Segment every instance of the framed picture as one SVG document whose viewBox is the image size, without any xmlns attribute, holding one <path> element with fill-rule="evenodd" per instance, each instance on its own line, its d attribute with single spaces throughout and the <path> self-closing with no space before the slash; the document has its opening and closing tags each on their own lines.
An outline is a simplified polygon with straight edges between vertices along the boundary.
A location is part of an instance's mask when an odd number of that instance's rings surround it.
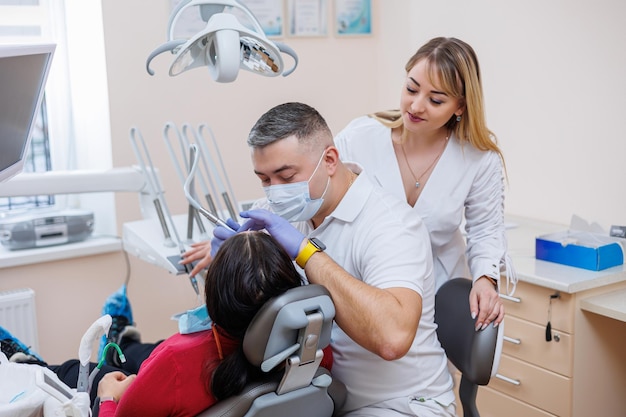
<svg viewBox="0 0 626 417">
<path fill-rule="evenodd" d="M 266 36 L 271 37 L 280 37 L 284 36 L 284 13 L 283 0 L 238 0 L 249 9 L 259 22 Z M 240 18 L 240 21 L 244 21 L 244 18 Z"/>
<path fill-rule="evenodd" d="M 291 36 L 327 36 L 328 6 L 327 8 L 328 0 L 288 0 L 288 14 L 289 18 L 288 25 L 288 34 Z"/>
<path fill-rule="evenodd" d="M 371 0 L 335 0 L 334 15 L 334 22 L 335 34 L 340 36 L 351 35 L 356 35 L 360 36 L 372 34 L 372 7 Z"/>
</svg>

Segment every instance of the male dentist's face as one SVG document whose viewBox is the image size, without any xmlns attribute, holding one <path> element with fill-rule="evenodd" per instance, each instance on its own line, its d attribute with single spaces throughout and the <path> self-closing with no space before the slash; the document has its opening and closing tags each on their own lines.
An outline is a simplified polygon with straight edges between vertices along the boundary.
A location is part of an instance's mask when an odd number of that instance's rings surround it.
<svg viewBox="0 0 626 417">
<path fill-rule="evenodd" d="M 263 187 L 281 184 L 286 184 L 310 180 L 310 193 L 312 198 L 319 198 L 325 189 L 328 176 L 322 165 L 315 171 L 321 155 L 316 152 L 310 152 L 302 147 L 295 136 L 291 136 L 273 143 L 261 148 L 252 148 L 252 160 L 254 171 L 261 181 Z"/>
</svg>

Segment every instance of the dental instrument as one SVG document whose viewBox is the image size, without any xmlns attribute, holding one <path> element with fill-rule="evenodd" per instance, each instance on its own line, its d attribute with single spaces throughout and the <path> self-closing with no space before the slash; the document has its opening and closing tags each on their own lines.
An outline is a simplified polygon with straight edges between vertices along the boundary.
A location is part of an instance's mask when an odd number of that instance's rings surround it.
<svg viewBox="0 0 626 417">
<path fill-rule="evenodd" d="M 194 219 L 198 216 L 198 211 L 189 203 L 188 210 L 187 235 L 190 240 L 192 238 L 193 230 L 193 223 Z M 196 276 L 191 274 L 192 269 L 189 264 L 183 264 L 184 268 L 190 279 L 192 286 L 198 296 L 199 294 L 199 290 Z M 195 220 L 197 220 L 198 225 L 201 225 L 203 223 L 199 217 Z M 181 256 L 184 251 L 181 247 Z M 190 159 L 192 157 L 190 154 Z"/>
<path fill-rule="evenodd" d="M 182 185 L 183 185 L 188 174 L 190 165 L 186 157 L 187 151 L 189 148 L 189 139 L 185 136 L 182 135 L 176 125 L 172 122 L 167 122 L 164 128 L 163 136 L 167 146 L 168 151 L 173 162 Z M 201 180 L 201 188 L 210 210 L 215 216 L 218 212 L 212 196 L 217 193 L 216 189 L 211 177 L 209 176 L 207 171 L 208 182 L 211 189 L 211 193 L 203 177 Z M 174 150 L 168 133 L 170 129 L 173 129 L 177 137 L 182 157 L 179 158 Z M 183 172 L 180 161 L 181 158 L 185 166 L 185 175 Z M 183 125 L 183 130 L 184 130 L 187 125 Z"/>
<path fill-rule="evenodd" d="M 201 187 L 206 187 L 205 182 L 205 176 L 208 182 L 210 183 L 213 195 L 218 196 L 218 191 L 216 188 L 214 178 L 218 178 L 213 170 L 211 165 L 208 164 L 202 151 L 202 146 L 198 147 L 202 171 L 201 169 L 197 176 L 200 180 Z M 192 126 L 186 123 L 182 127 L 183 137 L 185 141 L 185 150 L 189 150 L 189 146 L 192 141 L 189 137 L 189 131 L 190 131 L 193 139 L 193 143 L 200 144 L 201 140 Z M 211 195 L 209 207 L 212 213 L 219 217 L 220 213 L 223 213 L 223 208 L 220 202 L 219 198 L 213 199 Z M 191 158 L 188 162 L 185 160 L 188 172 L 191 164 Z"/>
<path fill-rule="evenodd" d="M 142 168 L 150 179 L 149 183 L 162 208 L 170 223 L 175 237 L 176 243 L 172 242 L 172 246 L 178 245 L 181 257 L 185 252 L 185 248 L 176 228 L 166 202 L 162 197 L 162 187 L 157 176 L 156 175 L 152 161 L 143 137 L 137 128 L 133 127 L 131 130 L 131 141 L 137 157 L 140 162 Z M 196 276 L 190 275 L 191 270 L 189 265 L 185 264 L 184 269 L 188 275 L 192 286 L 196 294 L 199 295 L 199 289 Z M 135 134 L 137 134 L 141 142 L 146 159 L 150 169 L 149 174 L 145 162 L 142 157 L 137 146 Z M 164 218 L 162 224 L 167 225 Z"/>
<path fill-rule="evenodd" d="M 169 76 L 175 76 L 190 69 L 206 66 L 211 77 L 218 82 L 233 82 L 236 78 L 240 68 L 257 74 L 272 77 L 280 75 L 287 76 L 294 71 L 298 63 L 298 57 L 294 50 L 282 42 L 272 42 L 266 36 L 259 22 L 250 10 L 242 3 L 236 0 L 183 0 L 171 13 L 168 25 L 168 40 L 151 52 L 146 62 L 146 71 L 153 76 L 154 72 L 150 67 L 151 61 L 159 54 L 169 51 L 176 55 L 170 67 Z M 206 27 L 189 39 L 174 39 L 174 29 L 184 11 L 192 7 L 199 7 L 202 19 L 207 22 Z M 245 27 L 234 14 L 228 13 L 232 10 L 243 13 L 249 20 L 252 28 Z M 294 66 L 286 71 L 281 54 L 290 55 L 294 61 Z"/>
<path fill-rule="evenodd" d="M 137 127 L 131 127 L 130 134 L 131 144 L 134 152 L 146 179 L 147 188 L 154 205 L 165 238 L 164 245 L 168 247 L 174 247 L 175 245 L 173 241 L 166 221 L 164 216 L 163 205 L 159 192 L 158 181 L 153 171 L 148 172 L 146 164 L 138 148 L 136 135 L 138 135 L 151 168 L 153 168 L 143 137 Z"/>
<path fill-rule="evenodd" d="M 186 198 L 192 205 L 212 223 L 217 226 L 221 226 L 234 231 L 238 231 L 232 228 L 224 221 L 201 206 L 196 200 L 193 194 L 193 184 L 198 162 L 198 153 L 196 144 L 190 144 L 190 150 L 192 158 L 190 173 L 186 180 L 183 188 Z"/>
<path fill-rule="evenodd" d="M 184 267 L 185 272 L 188 276 L 193 289 L 197 296 L 199 293 L 199 288 L 196 276 L 191 274 L 192 267 L 188 264 L 183 264 L 183 269 Z M 177 230 L 174 225 L 173 229 L 177 240 L 180 253 L 181 259 L 185 252 L 186 251 L 182 242 L 178 234 Z M 193 213 L 189 213 L 188 222 L 193 220 Z M 172 220 L 168 213 L 169 218 L 170 217 L 170 221 L 173 225 L 173 220 Z"/>
<path fill-rule="evenodd" d="M 200 156 L 202 157 L 204 164 L 204 155 L 206 154 L 209 161 L 213 169 L 216 174 L 217 180 L 220 186 L 220 191 L 232 219 L 236 219 L 238 215 L 235 211 L 233 207 L 239 207 L 229 180 L 217 142 L 213 133 L 209 126 L 205 124 L 201 124 L 198 128 L 198 132 L 200 148 Z M 221 180 L 219 173 L 217 173 L 217 168 L 206 145 L 206 142 L 202 133 L 204 127 L 207 130 L 211 138 L 217 159 L 219 161 L 221 169 L 221 173 L 228 189 L 228 191 Z"/>
<path fill-rule="evenodd" d="M 176 125 L 172 122 L 167 122 L 164 128 L 163 136 L 171 159 L 174 165 L 182 186 L 189 171 L 189 164 L 185 155 L 188 148 L 188 139 L 182 135 Z M 201 235 L 202 239 L 207 239 L 206 230 L 197 210 L 193 206 L 189 205 L 188 209 L 187 226 L 187 242 L 189 243 L 193 241 L 193 224 L 195 220 Z M 177 136 L 181 157 L 178 157 L 171 143 L 168 132 L 172 128 Z M 205 196 L 211 203 L 213 200 L 204 181 L 202 181 L 203 190 L 205 191 Z M 187 173 L 183 174 L 180 161 L 181 158 Z M 215 192 L 213 183 L 211 186 Z"/>
<path fill-rule="evenodd" d="M 202 125 L 200 125 L 197 131 L 192 130 L 195 140 L 198 145 L 197 150 L 207 177 L 210 178 L 212 183 L 214 177 L 218 185 L 219 191 L 225 204 L 231 218 L 236 219 L 237 215 L 233 207 L 232 202 L 225 187 L 220 174 L 201 133 Z M 220 213 L 223 213 L 221 205 L 218 198 L 217 205 Z M 226 173 L 224 169 L 223 174 L 226 179 L 227 179 Z M 213 145 L 217 148 L 216 141 Z M 183 130 L 185 133 L 185 126 L 183 126 Z M 219 149 L 218 151 L 217 150 L 219 156 Z"/>
</svg>

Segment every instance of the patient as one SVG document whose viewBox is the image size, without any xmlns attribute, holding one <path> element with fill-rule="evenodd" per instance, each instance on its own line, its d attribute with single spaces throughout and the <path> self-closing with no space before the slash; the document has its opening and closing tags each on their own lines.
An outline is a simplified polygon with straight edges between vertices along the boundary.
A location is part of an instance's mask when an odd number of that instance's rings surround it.
<svg viewBox="0 0 626 417">
<path fill-rule="evenodd" d="M 209 315 L 213 321 L 212 329 L 184 335 L 176 334 L 161 342 L 141 365 L 137 375 L 128 375 L 121 371 L 107 372 L 98 384 L 97 393 L 100 398 L 99 417 L 148 415 L 153 416 L 196 415 L 220 400 L 239 393 L 247 383 L 259 378 L 261 371 L 250 365 L 245 358 L 242 348 L 242 341 L 247 328 L 255 314 L 265 302 L 303 283 L 290 258 L 270 235 L 259 232 L 239 233 L 223 244 L 208 269 L 205 284 L 205 299 Z M 332 361 L 328 347 L 322 365 L 329 369 Z"/>
</svg>

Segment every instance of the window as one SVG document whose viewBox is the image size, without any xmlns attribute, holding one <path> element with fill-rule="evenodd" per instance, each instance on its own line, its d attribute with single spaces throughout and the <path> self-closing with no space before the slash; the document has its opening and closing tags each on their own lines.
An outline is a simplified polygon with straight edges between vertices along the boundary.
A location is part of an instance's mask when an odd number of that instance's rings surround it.
<svg viewBox="0 0 626 417">
<path fill-rule="evenodd" d="M 33 168 L 37 170 L 108 170 L 112 165 L 108 103 L 108 91 L 102 22 L 101 0 L 62 1 L 58 0 L 0 0 L 0 43 L 26 43 L 53 42 L 57 45 L 46 87 L 45 105 L 42 109 L 40 122 L 41 130 L 31 141 Z M 51 205 L 59 209 L 68 208 L 81 208 L 93 211 L 95 218 L 95 233 L 112 234 L 116 229 L 113 193 L 90 193 L 49 196 L 32 196 L 0 198 L 0 210 L 23 208 L 31 209 Z"/>
<path fill-rule="evenodd" d="M 44 6 L 37 0 L 0 0 L 0 43 L 22 43 L 35 42 L 43 39 L 50 38 L 50 20 Z M 47 171 L 51 169 L 51 161 L 48 122 L 46 101 L 44 97 L 30 145 L 30 151 L 24 168 L 24 172 L 36 172 Z M 24 196 L 22 197 L 0 198 L 0 210 L 7 210 L 24 209 L 38 207 L 46 207 L 54 205 L 54 196 Z"/>
<path fill-rule="evenodd" d="M 43 172 L 51 170 L 50 147 L 48 129 L 47 109 L 45 95 L 43 100 L 32 135 L 29 152 L 23 170 L 25 172 Z M 54 206 L 55 198 L 53 195 L 39 195 L 41 196 L 0 197 L 0 211 L 7 210 L 20 210 L 32 208 L 49 207 Z"/>
</svg>

